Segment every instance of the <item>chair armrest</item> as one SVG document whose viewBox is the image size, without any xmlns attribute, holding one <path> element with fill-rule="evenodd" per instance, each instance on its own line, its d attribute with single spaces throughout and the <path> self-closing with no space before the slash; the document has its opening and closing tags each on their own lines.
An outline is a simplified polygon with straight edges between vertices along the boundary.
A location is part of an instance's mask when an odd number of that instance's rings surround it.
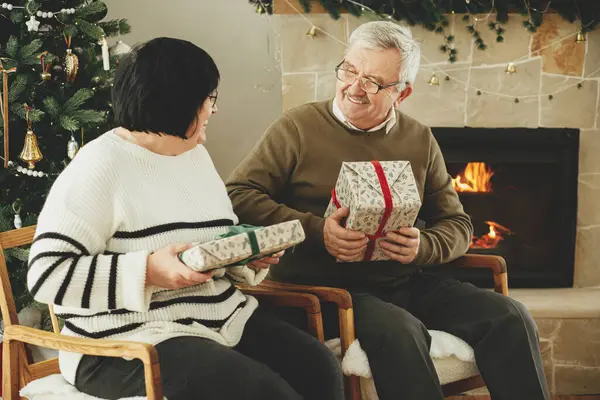
<svg viewBox="0 0 600 400">
<path fill-rule="evenodd" d="M 293 292 L 308 293 L 315 295 L 322 301 L 335 303 L 340 309 L 352 309 L 352 299 L 348 291 L 344 289 L 319 286 L 299 285 L 265 280 L 257 287 L 262 288 L 266 288 L 276 290 Z"/>
<path fill-rule="evenodd" d="M 253 287 L 245 285 L 239 285 L 238 287 L 243 293 L 251 295 L 255 297 L 263 304 L 267 304 L 280 307 L 295 307 L 304 308 L 309 313 L 313 314 L 322 312 L 321 310 L 319 299 L 315 296 L 309 293 L 287 292 L 276 290 L 272 290 L 259 287 Z"/>
<path fill-rule="evenodd" d="M 314 295 L 309 293 L 291 292 L 286 292 L 278 290 L 241 284 L 237 287 L 244 293 L 257 297 L 260 303 L 278 307 L 299 307 L 305 309 L 307 317 L 308 331 L 321 342 L 324 342 L 324 333 L 321 309 L 319 298 Z"/>
<path fill-rule="evenodd" d="M 146 388 L 148 399 L 163 400 L 159 361 L 157 351 L 153 345 L 138 342 L 79 338 L 48 332 L 33 328 L 17 325 L 5 326 L 3 338 L 6 346 L 10 346 L 10 342 L 21 342 L 48 348 L 89 355 L 111 357 L 123 357 L 140 359 L 144 365 Z"/>
<path fill-rule="evenodd" d="M 467 254 L 451 262 L 444 265 L 449 267 L 470 268 L 488 268 L 492 270 L 494 277 L 494 291 L 501 294 L 508 296 L 508 286 L 507 267 L 504 258 L 500 256 L 486 255 Z"/>
<path fill-rule="evenodd" d="M 52 349 L 79 353 L 88 355 L 114 357 L 127 357 L 139 359 L 143 361 L 151 362 L 154 357 L 157 357 L 156 351 L 152 345 L 144 343 L 128 341 L 119 341 L 81 338 L 62 335 L 20 325 L 12 325 L 5 328 L 3 339 L 8 340 L 13 340 Z"/>
<path fill-rule="evenodd" d="M 506 263 L 503 257 L 499 256 L 489 255 L 485 255 L 467 254 L 451 262 L 446 264 L 446 266 L 454 267 L 469 268 L 488 268 L 492 270 L 494 274 L 506 273 L 507 271 Z"/>
</svg>

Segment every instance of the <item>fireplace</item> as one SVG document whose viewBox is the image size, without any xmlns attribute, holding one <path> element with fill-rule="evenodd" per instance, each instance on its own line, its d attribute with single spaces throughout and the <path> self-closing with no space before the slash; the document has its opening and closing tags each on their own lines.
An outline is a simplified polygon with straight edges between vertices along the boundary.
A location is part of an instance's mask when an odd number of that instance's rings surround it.
<svg viewBox="0 0 600 400">
<path fill-rule="evenodd" d="M 577 205 L 578 160 L 579 150 L 579 131 L 574 129 L 536 129 L 514 128 L 507 129 L 461 128 L 432 128 L 433 132 L 444 155 L 447 167 L 465 210 L 471 217 L 474 227 L 474 234 L 469 253 L 501 255 L 506 259 L 509 277 L 509 285 L 514 288 L 569 287 L 573 285 Z M 493 287 L 489 271 L 467 270 L 450 271 L 459 279 L 484 287 Z"/>
</svg>

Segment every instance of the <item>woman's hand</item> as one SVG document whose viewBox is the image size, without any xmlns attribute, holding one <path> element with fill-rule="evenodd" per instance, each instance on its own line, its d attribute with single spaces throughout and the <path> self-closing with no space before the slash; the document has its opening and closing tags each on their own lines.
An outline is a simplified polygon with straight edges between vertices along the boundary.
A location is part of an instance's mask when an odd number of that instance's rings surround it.
<svg viewBox="0 0 600 400">
<path fill-rule="evenodd" d="M 279 263 L 279 259 L 284 255 L 285 251 L 281 251 L 281 252 L 275 254 L 269 257 L 264 257 L 260 259 L 254 261 L 248 264 L 249 267 L 255 269 L 266 269 L 270 267 L 270 265 L 277 264 Z"/>
<path fill-rule="evenodd" d="M 192 247 L 192 244 L 178 244 L 165 247 L 155 252 L 148 256 L 146 272 L 146 285 L 152 285 L 169 289 L 178 289 L 203 283 L 211 279 L 216 270 L 203 273 L 192 270 L 180 261 L 178 257 L 179 253 Z"/>
</svg>

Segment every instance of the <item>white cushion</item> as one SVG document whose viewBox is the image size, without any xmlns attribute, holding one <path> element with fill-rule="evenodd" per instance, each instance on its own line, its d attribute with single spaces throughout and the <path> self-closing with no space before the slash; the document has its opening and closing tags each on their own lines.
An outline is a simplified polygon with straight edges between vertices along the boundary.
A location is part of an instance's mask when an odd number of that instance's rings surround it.
<svg viewBox="0 0 600 400">
<path fill-rule="evenodd" d="M 31 382 L 21 389 L 20 395 L 30 400 L 63 400 L 67 399 L 72 400 L 102 400 L 96 397 L 81 393 L 73 386 L 66 381 L 61 374 L 54 374 L 46 377 L 35 380 Z M 147 399 L 146 397 L 127 397 L 120 400 L 142 400 Z"/>
<path fill-rule="evenodd" d="M 477 375 L 478 371 L 475 361 L 473 349 L 461 339 L 443 331 L 429 330 L 432 340 L 430 351 L 441 385 Z M 67 398 L 71 400 L 100 400 L 95 397 L 81 393 L 64 379 L 62 375 L 54 374 L 31 382 L 22 389 L 20 395 L 30 400 L 63 400 Z M 363 400 L 378 400 L 367 356 L 361 347 L 359 341 L 355 340 L 351 345 L 341 361 L 344 374 L 349 375 L 355 375 L 361 377 L 361 390 Z M 340 338 L 327 341 L 326 345 L 341 359 L 341 351 Z M 54 354 L 40 354 L 36 359 L 47 359 Z M 132 397 L 120 400 L 143 400 L 147 397 Z M 35 356 L 38 349 L 32 349 Z"/>
<path fill-rule="evenodd" d="M 474 376 L 479 373 L 475 362 L 474 351 L 468 344 L 461 339 L 446 332 L 431 330 L 429 332 L 432 338 L 430 353 L 441 384 L 449 383 Z M 359 341 L 355 340 L 350 346 L 342 361 L 342 369 L 345 375 L 354 375 L 360 377 L 362 400 L 378 400 L 377 394 L 367 356 L 361 347 Z M 341 353 L 340 338 L 327 341 L 326 344 L 340 359 Z"/>
</svg>

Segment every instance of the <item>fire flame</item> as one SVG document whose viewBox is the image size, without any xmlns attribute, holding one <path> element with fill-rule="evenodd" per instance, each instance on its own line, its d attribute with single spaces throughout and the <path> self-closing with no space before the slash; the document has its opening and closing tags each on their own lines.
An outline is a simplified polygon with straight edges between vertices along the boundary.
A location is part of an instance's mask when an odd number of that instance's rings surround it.
<svg viewBox="0 0 600 400">
<path fill-rule="evenodd" d="M 458 192 L 491 192 L 492 190 L 491 179 L 494 173 L 485 163 L 479 162 L 469 162 L 463 172 L 452 179 L 453 188 Z"/>
<path fill-rule="evenodd" d="M 511 233 L 509 229 L 495 222 L 491 221 L 484 221 L 489 227 L 489 231 L 485 234 L 478 238 L 473 235 L 472 242 L 469 248 L 476 249 L 486 249 L 495 248 L 500 241 L 503 240 L 505 236 Z"/>
</svg>

